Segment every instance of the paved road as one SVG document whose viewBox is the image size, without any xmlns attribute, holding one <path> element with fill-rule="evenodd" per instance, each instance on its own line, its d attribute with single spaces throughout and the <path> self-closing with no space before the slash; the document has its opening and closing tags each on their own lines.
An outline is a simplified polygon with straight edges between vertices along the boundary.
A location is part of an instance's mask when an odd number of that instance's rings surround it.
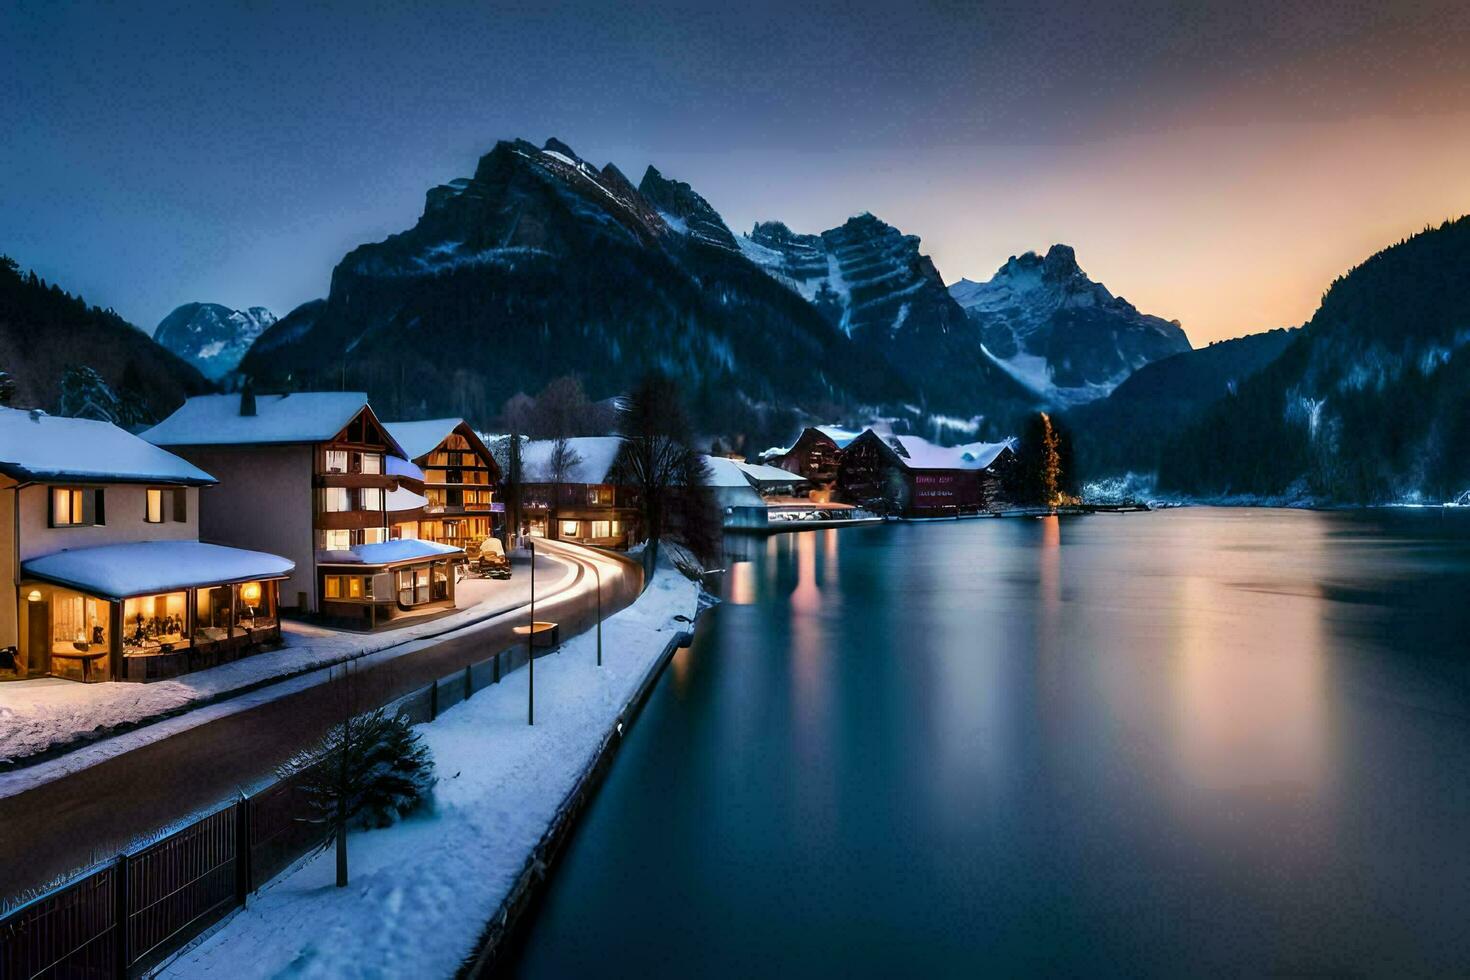
<svg viewBox="0 0 1470 980">
<path fill-rule="evenodd" d="M 512 629 L 527 620 L 523 608 L 435 639 L 367 656 L 355 662 L 350 684 L 334 683 L 325 669 L 120 736 L 137 746 L 81 768 L 81 763 L 107 751 L 107 742 L 35 767 L 49 781 L 0 799 L 0 895 L 14 895 L 99 860 L 107 859 L 140 837 L 221 802 L 267 777 L 296 751 L 314 741 L 342 714 L 347 697 L 356 712 L 380 706 L 517 644 Z M 601 570 L 604 617 L 630 604 L 642 588 L 641 569 L 633 562 L 547 541 L 537 547 L 575 562 L 578 573 L 549 601 L 537 603 L 536 618 L 560 622 L 563 636 L 590 628 L 596 617 L 595 566 Z"/>
</svg>

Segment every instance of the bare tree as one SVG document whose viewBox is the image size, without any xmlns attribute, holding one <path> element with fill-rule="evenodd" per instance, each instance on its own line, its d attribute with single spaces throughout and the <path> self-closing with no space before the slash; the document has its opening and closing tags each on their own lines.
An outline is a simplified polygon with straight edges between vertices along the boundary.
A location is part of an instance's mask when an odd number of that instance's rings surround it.
<svg viewBox="0 0 1470 980">
<path fill-rule="evenodd" d="M 704 538 L 709 513 L 714 513 L 713 500 L 706 485 L 707 469 L 702 458 L 691 446 L 692 428 L 679 387 L 669 376 L 656 372 L 646 375 L 623 404 L 618 427 L 625 442 L 618 462 L 622 481 L 638 490 L 648 544 L 644 561 L 650 573 L 655 564 L 659 540 L 674 527 L 682 536 Z M 699 540 L 700 548 L 707 548 L 707 541 Z"/>
<path fill-rule="evenodd" d="M 552 483 L 553 505 L 558 507 L 564 498 L 563 489 L 574 469 L 583 461 L 583 457 L 571 446 L 569 438 L 565 436 L 559 436 L 554 439 L 548 463 L 549 474 Z"/>
<path fill-rule="evenodd" d="M 518 429 L 512 428 L 510 433 L 496 440 L 491 449 L 502 475 L 501 481 L 506 508 L 506 531 L 508 540 L 504 542 L 507 552 L 513 549 L 521 531 L 524 500 L 523 487 L 523 437 Z"/>
</svg>

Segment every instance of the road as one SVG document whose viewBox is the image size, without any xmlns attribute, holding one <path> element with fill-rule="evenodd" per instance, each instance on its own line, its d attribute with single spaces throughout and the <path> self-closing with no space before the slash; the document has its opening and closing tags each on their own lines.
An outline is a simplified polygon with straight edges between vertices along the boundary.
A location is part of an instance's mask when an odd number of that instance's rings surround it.
<svg viewBox="0 0 1470 980">
<path fill-rule="evenodd" d="M 279 764 L 320 737 L 350 704 L 352 711 L 371 710 L 517 644 L 512 629 L 528 620 L 524 607 L 439 637 L 368 655 L 354 662 L 349 684 L 325 669 L 166 720 L 41 765 L 24 774 L 39 784 L 0 798 L 0 895 L 13 896 L 116 854 L 136 840 L 211 807 L 268 778 Z M 560 622 L 563 638 L 593 626 L 597 603 L 594 568 L 601 571 L 603 616 L 628 606 L 642 589 L 642 572 L 636 562 L 554 542 L 539 542 L 537 548 L 576 563 L 577 573 L 545 602 L 537 601 L 536 619 Z M 118 752 L 108 743 L 125 739 L 129 749 Z"/>
</svg>

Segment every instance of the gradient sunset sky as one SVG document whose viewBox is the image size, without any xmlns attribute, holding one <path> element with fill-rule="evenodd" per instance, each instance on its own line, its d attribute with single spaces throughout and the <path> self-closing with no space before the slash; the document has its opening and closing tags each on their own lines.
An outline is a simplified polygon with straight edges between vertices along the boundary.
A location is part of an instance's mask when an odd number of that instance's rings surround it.
<svg viewBox="0 0 1470 980">
<path fill-rule="evenodd" d="M 920 238 L 946 280 L 987 278 L 1008 256 L 1061 241 L 1074 245 L 1083 268 L 1147 312 L 1180 320 L 1195 344 L 1306 320 L 1330 280 L 1376 250 L 1429 224 L 1470 211 L 1470 3 L 1270 3 L 1251 1 L 1190 7 L 1172 3 L 375 4 L 371 3 L 103 4 L 4 3 L 0 15 L 0 252 L 150 330 L 175 305 L 195 300 L 270 307 L 278 314 L 326 292 L 332 267 L 349 248 L 411 226 L 431 185 L 469 174 L 497 138 L 558 136 L 594 163 L 614 162 L 636 181 L 647 164 L 694 185 L 738 232 L 768 218 L 816 232 L 866 210 Z"/>
</svg>

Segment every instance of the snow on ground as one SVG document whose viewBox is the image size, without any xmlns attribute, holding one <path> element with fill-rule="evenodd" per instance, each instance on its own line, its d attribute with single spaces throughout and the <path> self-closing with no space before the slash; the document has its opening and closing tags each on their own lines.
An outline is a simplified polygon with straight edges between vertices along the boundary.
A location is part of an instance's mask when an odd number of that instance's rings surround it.
<svg viewBox="0 0 1470 980">
<path fill-rule="evenodd" d="M 604 623 L 604 667 L 596 667 L 594 634 L 584 633 L 536 662 L 537 725 L 526 725 L 528 671 L 523 668 L 417 729 L 434 755 L 438 777 L 432 810 L 386 830 L 354 832 L 349 839 L 351 886 L 336 890 L 334 852 L 321 852 L 268 886 L 210 936 L 165 967 L 165 977 L 452 977 L 508 893 L 553 817 L 591 763 L 602 740 L 652 668 L 669 639 L 686 626 L 674 616 L 694 617 L 698 603 L 698 586 L 664 565 L 639 600 Z"/>
<path fill-rule="evenodd" d="M 85 684 L 48 677 L 0 684 L 0 764 L 29 756 L 93 732 L 171 714 L 264 682 L 324 667 L 469 625 L 526 603 L 531 583 L 528 565 L 518 562 L 511 580 L 466 579 L 457 586 L 460 608 L 450 615 L 427 618 L 401 627 L 368 634 L 333 629 L 283 619 L 283 647 L 232 663 L 192 673 L 176 679 L 145 684 L 121 682 Z M 537 595 L 541 600 L 572 580 L 575 566 L 559 558 L 542 555 L 537 560 Z"/>
</svg>

